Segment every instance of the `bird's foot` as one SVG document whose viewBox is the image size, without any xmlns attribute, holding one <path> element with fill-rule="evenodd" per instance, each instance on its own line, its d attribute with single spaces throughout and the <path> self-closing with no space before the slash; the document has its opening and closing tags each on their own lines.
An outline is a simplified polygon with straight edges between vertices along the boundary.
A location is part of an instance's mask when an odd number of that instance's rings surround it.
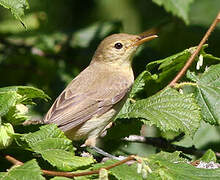
<svg viewBox="0 0 220 180">
<path fill-rule="evenodd" d="M 102 155 L 111 159 L 119 160 L 120 161 L 126 158 L 127 157 L 121 156 L 117 157 L 107 152 L 106 152 L 99 148 L 95 146 L 89 148 L 93 149 L 96 153 L 97 153 Z"/>
</svg>

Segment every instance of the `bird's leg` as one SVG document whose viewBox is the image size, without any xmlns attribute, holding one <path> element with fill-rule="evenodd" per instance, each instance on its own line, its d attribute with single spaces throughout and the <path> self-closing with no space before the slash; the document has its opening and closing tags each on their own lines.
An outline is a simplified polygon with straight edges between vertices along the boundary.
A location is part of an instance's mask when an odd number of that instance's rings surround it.
<svg viewBox="0 0 220 180">
<path fill-rule="evenodd" d="M 110 154 L 111 153 L 108 153 L 99 148 L 95 146 L 96 144 L 96 140 L 95 136 L 94 138 L 89 137 L 91 138 L 88 138 L 82 146 L 86 146 L 92 149 L 97 153 L 102 155 L 106 157 L 108 157 L 112 159 L 119 160 L 123 160 L 125 157 L 122 156 L 118 157 L 115 156 Z"/>
</svg>

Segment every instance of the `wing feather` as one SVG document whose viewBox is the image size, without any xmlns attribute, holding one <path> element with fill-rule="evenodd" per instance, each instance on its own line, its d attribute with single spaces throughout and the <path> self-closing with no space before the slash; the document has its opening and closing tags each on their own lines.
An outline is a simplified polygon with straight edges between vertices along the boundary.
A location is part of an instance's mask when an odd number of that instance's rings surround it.
<svg viewBox="0 0 220 180">
<path fill-rule="evenodd" d="M 97 68 L 95 74 L 93 73 L 94 69 L 90 67 L 91 65 L 77 76 L 66 88 L 55 101 L 54 103 L 46 115 L 44 119 L 44 123 L 54 123 L 58 125 L 62 130 L 66 131 L 73 128 L 82 123 L 86 121 L 94 116 L 99 116 L 105 113 L 122 99 L 126 95 L 129 90 L 131 86 L 132 82 L 126 79 L 126 78 L 115 73 L 109 72 L 111 73 L 110 78 L 106 70 L 102 69 L 100 70 L 101 72 L 97 73 L 98 69 Z M 104 74 L 100 78 L 100 73 Z"/>
</svg>

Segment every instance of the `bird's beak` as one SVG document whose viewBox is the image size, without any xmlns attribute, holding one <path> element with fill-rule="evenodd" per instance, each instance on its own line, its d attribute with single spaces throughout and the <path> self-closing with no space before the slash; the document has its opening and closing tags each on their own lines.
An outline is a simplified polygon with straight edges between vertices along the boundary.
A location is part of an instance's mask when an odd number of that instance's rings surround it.
<svg viewBox="0 0 220 180">
<path fill-rule="evenodd" d="M 147 35 L 149 36 L 144 35 L 140 35 L 140 38 L 133 44 L 136 46 L 138 46 L 144 43 L 145 42 L 152 40 L 158 37 L 157 35 Z"/>
</svg>

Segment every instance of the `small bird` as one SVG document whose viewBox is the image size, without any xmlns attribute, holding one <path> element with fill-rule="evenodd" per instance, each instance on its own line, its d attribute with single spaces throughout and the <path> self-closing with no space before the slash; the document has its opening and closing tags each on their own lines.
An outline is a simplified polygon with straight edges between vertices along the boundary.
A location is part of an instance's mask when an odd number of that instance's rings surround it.
<svg viewBox="0 0 220 180">
<path fill-rule="evenodd" d="M 157 37 L 157 35 L 146 36 L 144 35 L 133 35 L 121 33 L 111 35 L 104 39 L 97 48 L 89 66 L 85 69 L 76 77 L 69 84 L 55 101 L 47 113 L 44 119 L 44 123 L 54 123 L 63 131 L 67 137 L 73 140 L 80 140 L 84 138 L 86 147 L 87 146 L 95 147 L 97 137 L 103 133 L 108 125 L 114 120 L 114 118 L 120 110 L 125 102 L 130 89 L 134 81 L 134 77 L 131 65 L 133 56 L 139 45 Z"/>
</svg>

